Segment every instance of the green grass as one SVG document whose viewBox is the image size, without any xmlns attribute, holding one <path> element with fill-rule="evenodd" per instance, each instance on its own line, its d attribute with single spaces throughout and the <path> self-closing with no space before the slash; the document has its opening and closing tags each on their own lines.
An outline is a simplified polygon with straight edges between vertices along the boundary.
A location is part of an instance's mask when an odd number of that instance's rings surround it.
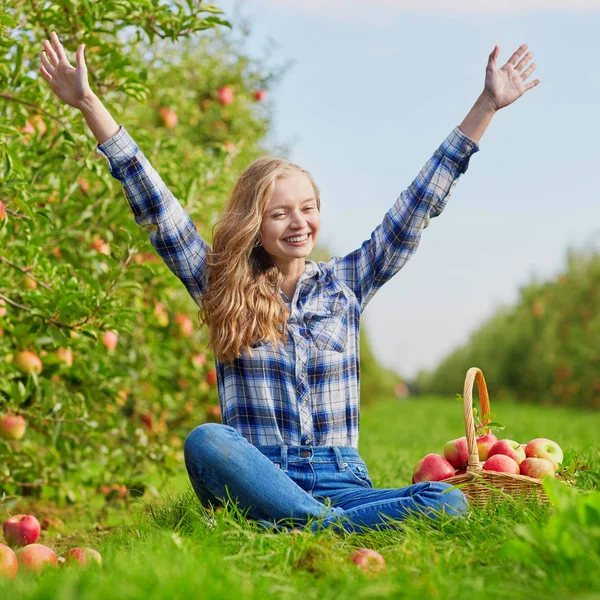
<svg viewBox="0 0 600 600">
<path fill-rule="evenodd" d="M 502 436 L 524 442 L 536 437 L 550 437 L 565 449 L 565 464 L 578 464 L 576 485 L 586 491 L 557 497 L 557 511 L 507 501 L 484 510 L 472 510 L 467 519 L 408 520 L 401 529 L 364 534 L 306 533 L 264 533 L 231 505 L 215 513 L 202 509 L 187 484 L 185 469 L 161 499 L 136 501 L 122 517 L 123 526 L 106 533 L 74 532 L 70 538 L 39 540 L 55 548 L 84 543 L 98 548 L 104 556 L 104 567 L 82 571 L 50 570 L 37 577 L 20 574 L 15 582 L 0 582 L 0 598 L 70 600 L 160 598 L 267 598 L 272 597 L 330 599 L 389 597 L 400 598 L 460 598 L 482 593 L 488 598 L 600 598 L 600 452 L 597 440 L 600 422 L 598 414 L 499 403 L 493 407 L 498 419 L 507 426 Z M 409 484 L 413 464 L 428 452 L 440 452 L 445 441 L 463 435 L 462 408 L 455 400 L 426 399 L 402 400 L 384 400 L 362 410 L 360 450 L 376 487 L 399 487 Z M 386 559 L 386 571 L 373 575 L 362 574 L 350 561 L 352 550 L 361 547 L 377 549 Z"/>
</svg>

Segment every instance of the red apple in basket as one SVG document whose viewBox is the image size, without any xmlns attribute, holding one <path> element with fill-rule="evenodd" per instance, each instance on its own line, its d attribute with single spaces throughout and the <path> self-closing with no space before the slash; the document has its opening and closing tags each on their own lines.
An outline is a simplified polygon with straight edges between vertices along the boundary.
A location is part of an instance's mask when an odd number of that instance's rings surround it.
<svg viewBox="0 0 600 600">
<path fill-rule="evenodd" d="M 456 469 L 461 469 L 467 466 L 468 462 L 468 446 L 466 436 L 448 442 L 444 445 L 443 450 L 444 456 L 449 463 Z"/>
<path fill-rule="evenodd" d="M 553 463 L 549 460 L 542 458 L 528 457 L 520 465 L 520 473 L 526 476 L 538 479 L 548 476 L 554 476 L 555 470 Z"/>
<path fill-rule="evenodd" d="M 507 473 L 516 474 L 520 474 L 519 464 L 511 458 L 502 454 L 497 454 L 490 457 L 484 462 L 483 470 L 490 471 Z"/>
<path fill-rule="evenodd" d="M 528 458 L 540 458 L 549 460 L 553 464 L 555 472 L 563 461 L 563 451 L 554 441 L 544 438 L 536 438 L 529 442 L 526 447 L 526 454 Z"/>
<path fill-rule="evenodd" d="M 488 454 L 488 460 L 495 455 L 504 455 L 509 457 L 518 463 L 519 465 L 526 457 L 525 451 L 519 443 L 513 440 L 503 439 L 495 443 L 490 450 Z"/>
<path fill-rule="evenodd" d="M 446 459 L 440 455 L 431 453 L 427 455 L 416 464 L 413 471 L 412 484 L 427 481 L 441 481 L 455 475 L 455 471 L 451 464 Z"/>
<path fill-rule="evenodd" d="M 476 440 L 478 451 L 480 461 L 485 461 L 488 457 L 489 451 L 492 447 L 498 440 L 496 436 L 492 433 L 488 433 L 477 437 Z"/>
</svg>

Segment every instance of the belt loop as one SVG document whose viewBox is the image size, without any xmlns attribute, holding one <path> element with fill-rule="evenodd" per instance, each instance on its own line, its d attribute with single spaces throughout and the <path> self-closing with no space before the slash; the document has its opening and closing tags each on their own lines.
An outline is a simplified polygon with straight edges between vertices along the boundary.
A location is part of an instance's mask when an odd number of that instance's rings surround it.
<svg viewBox="0 0 600 600">
<path fill-rule="evenodd" d="M 281 447 L 280 445 L 281 459 L 281 469 L 285 471 L 287 471 L 288 467 L 287 460 L 288 455 L 287 452 L 288 446 L 286 445 L 282 445 Z"/>
<path fill-rule="evenodd" d="M 336 446 L 332 446 L 332 448 L 335 454 L 338 468 L 338 471 L 343 471 L 347 465 L 344 461 L 342 457 L 341 453 L 338 447 Z"/>
</svg>

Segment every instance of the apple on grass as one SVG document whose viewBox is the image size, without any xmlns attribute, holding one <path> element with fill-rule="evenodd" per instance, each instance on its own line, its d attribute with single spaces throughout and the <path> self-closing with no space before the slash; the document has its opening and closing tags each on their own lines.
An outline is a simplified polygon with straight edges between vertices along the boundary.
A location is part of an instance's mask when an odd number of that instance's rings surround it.
<svg viewBox="0 0 600 600">
<path fill-rule="evenodd" d="M 449 463 L 456 469 L 461 469 L 467 466 L 468 462 L 468 446 L 466 436 L 447 442 L 444 446 L 443 449 L 444 456 Z"/>
<path fill-rule="evenodd" d="M 504 455 L 510 457 L 519 464 L 526 458 L 526 453 L 519 443 L 515 441 L 507 439 L 503 439 L 495 443 L 489 451 L 488 456 L 488 460 L 495 455 Z"/>
<path fill-rule="evenodd" d="M 64 565 L 84 566 L 91 564 L 102 564 L 102 559 L 101 555 L 97 550 L 90 548 L 75 547 L 70 549 L 65 553 L 64 558 L 65 560 Z"/>
<path fill-rule="evenodd" d="M 518 475 L 520 472 L 519 464 L 513 459 L 508 456 L 501 454 L 497 454 L 488 458 L 483 465 L 483 470 L 514 474 Z"/>
<path fill-rule="evenodd" d="M 4 414 L 0 419 L 0 437 L 6 440 L 19 440 L 24 436 L 26 429 L 26 420 L 20 415 L 16 415 Z"/>
<path fill-rule="evenodd" d="M 58 566 L 58 558 L 52 549 L 41 544 L 30 544 L 21 549 L 17 556 L 19 565 L 25 570 L 36 573 L 41 571 L 48 566 Z"/>
<path fill-rule="evenodd" d="M 526 456 L 529 458 L 540 458 L 548 460 L 553 464 L 555 472 L 563 461 L 563 451 L 554 441 L 544 438 L 536 438 L 529 442 L 526 447 Z"/>
<path fill-rule="evenodd" d="M 431 453 L 427 455 L 416 464 L 413 470 L 412 484 L 426 481 L 441 481 L 455 475 L 455 469 L 445 458 L 440 455 Z"/>
<path fill-rule="evenodd" d="M 18 563 L 17 556 L 11 548 L 3 544 L 0 544 L 0 578 L 6 578 L 13 579 L 16 577 L 18 570 Z"/>
<path fill-rule="evenodd" d="M 527 457 L 520 465 L 520 474 L 537 479 L 541 479 L 547 476 L 553 476 L 555 472 L 554 464 L 549 460 L 543 458 Z"/>
<path fill-rule="evenodd" d="M 40 524 L 36 517 L 32 515 L 19 514 L 11 517 L 3 522 L 3 532 L 5 539 L 10 546 L 25 546 L 36 542 L 40 534 Z"/>
<path fill-rule="evenodd" d="M 377 572 L 383 570 L 385 567 L 385 560 L 383 556 L 374 550 L 366 548 L 359 548 L 351 555 L 352 562 L 360 568 L 364 572 Z"/>
<path fill-rule="evenodd" d="M 478 436 L 476 439 L 477 449 L 478 447 L 479 460 L 483 462 L 488 458 L 489 451 L 498 440 L 496 436 L 492 433 L 487 433 L 484 435 Z"/>
</svg>

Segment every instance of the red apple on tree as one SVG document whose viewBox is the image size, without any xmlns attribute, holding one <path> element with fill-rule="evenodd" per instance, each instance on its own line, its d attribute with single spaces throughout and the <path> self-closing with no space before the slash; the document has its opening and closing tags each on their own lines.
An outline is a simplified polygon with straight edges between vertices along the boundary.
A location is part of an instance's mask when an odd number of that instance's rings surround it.
<svg viewBox="0 0 600 600">
<path fill-rule="evenodd" d="M 23 351 L 16 354 L 14 361 L 15 366 L 24 374 L 29 374 L 31 373 L 40 374 L 42 370 L 42 363 L 40 358 L 32 352 L 28 351 Z"/>
<path fill-rule="evenodd" d="M 383 556 L 374 550 L 366 548 L 358 548 L 351 556 L 352 562 L 360 568 L 364 572 L 379 572 L 385 568 L 385 560 Z"/>
<path fill-rule="evenodd" d="M 515 474 L 520 474 L 519 464 L 514 460 L 508 456 L 501 454 L 497 454 L 488 458 L 483 465 L 483 469 L 489 471 L 501 472 Z"/>
<path fill-rule="evenodd" d="M 19 565 L 24 569 L 31 572 L 39 572 L 48 566 L 58 566 L 58 560 L 56 555 L 53 550 L 41 544 L 30 544 L 21 549 L 21 550 L 17 555 Z"/>
<path fill-rule="evenodd" d="M 118 341 L 118 332 L 111 330 L 109 330 L 104 332 L 102 340 L 104 345 L 109 351 L 113 351 L 117 347 Z"/>
<path fill-rule="evenodd" d="M 257 90 L 253 95 L 254 100 L 261 102 L 265 100 L 267 96 L 267 92 L 266 91 L 261 89 L 262 90 Z"/>
<path fill-rule="evenodd" d="M 18 562 L 17 557 L 12 549 L 4 544 L 0 544 L 0 578 L 6 578 L 13 579 L 16 577 L 18 570 Z"/>
<path fill-rule="evenodd" d="M 177 323 L 179 327 L 181 334 L 185 337 L 189 337 L 193 333 L 194 329 L 193 321 L 185 314 L 177 314 L 174 319 L 175 323 Z"/>
<path fill-rule="evenodd" d="M 164 127 L 168 129 L 172 128 L 176 126 L 178 122 L 178 118 L 176 112 L 168 108 L 163 106 L 158 109 L 158 113 L 161 121 Z"/>
<path fill-rule="evenodd" d="M 522 461 L 520 465 L 520 473 L 526 476 L 538 479 L 548 476 L 553 476 L 555 472 L 554 464 L 549 460 L 542 458 L 529 457 Z"/>
<path fill-rule="evenodd" d="M 6 215 L 6 211 L 4 203 L 0 200 L 0 221 L 4 220 Z"/>
<path fill-rule="evenodd" d="M 555 472 L 563 461 L 563 451 L 554 441 L 544 438 L 536 438 L 529 442 L 526 447 L 526 454 L 528 458 L 541 458 L 549 460 L 554 466 Z"/>
<path fill-rule="evenodd" d="M 205 381 L 211 386 L 216 386 L 217 384 L 217 374 L 215 368 L 210 368 L 212 369 L 208 369 L 205 375 Z"/>
<path fill-rule="evenodd" d="M 73 364 L 73 355 L 71 349 L 67 347 L 59 347 L 56 352 L 56 357 L 58 361 L 63 363 L 70 368 Z"/>
<path fill-rule="evenodd" d="M 455 475 L 455 470 L 449 462 L 445 458 L 440 455 L 431 453 L 427 455 L 416 464 L 413 470 L 412 484 L 426 481 L 441 481 Z"/>
<path fill-rule="evenodd" d="M 447 442 L 444 446 L 443 449 L 444 456 L 455 469 L 461 469 L 467 466 L 468 462 L 468 446 L 466 436 Z"/>
<path fill-rule="evenodd" d="M 478 451 L 479 456 L 479 460 L 483 462 L 488 458 L 489 451 L 498 440 L 494 434 L 490 432 L 483 435 L 477 437 L 476 440 Z"/>
<path fill-rule="evenodd" d="M 0 437 L 6 440 L 19 440 L 24 436 L 26 429 L 26 420 L 20 415 L 4 414 L 0 419 Z"/>
<path fill-rule="evenodd" d="M 36 542 L 40 534 L 40 524 L 36 517 L 32 515 L 19 514 L 11 517 L 3 522 L 3 530 L 4 538 L 10 546 L 25 546 Z"/>
<path fill-rule="evenodd" d="M 204 353 L 196 353 L 191 356 L 191 361 L 193 365 L 197 368 L 201 368 L 206 362 L 206 357 Z"/>
<path fill-rule="evenodd" d="M 489 451 L 488 456 L 488 460 L 495 455 L 504 455 L 510 457 L 519 464 L 527 457 L 524 450 L 518 442 L 511 440 L 503 439 L 494 444 Z"/>
<path fill-rule="evenodd" d="M 234 100 L 234 89 L 230 86 L 224 86 L 219 88 L 217 94 L 219 102 L 223 105 L 229 105 L 233 104 Z"/>
<path fill-rule="evenodd" d="M 3 317 L 6 313 L 7 312 L 6 303 L 4 299 L 0 299 L 0 317 Z"/>
</svg>

